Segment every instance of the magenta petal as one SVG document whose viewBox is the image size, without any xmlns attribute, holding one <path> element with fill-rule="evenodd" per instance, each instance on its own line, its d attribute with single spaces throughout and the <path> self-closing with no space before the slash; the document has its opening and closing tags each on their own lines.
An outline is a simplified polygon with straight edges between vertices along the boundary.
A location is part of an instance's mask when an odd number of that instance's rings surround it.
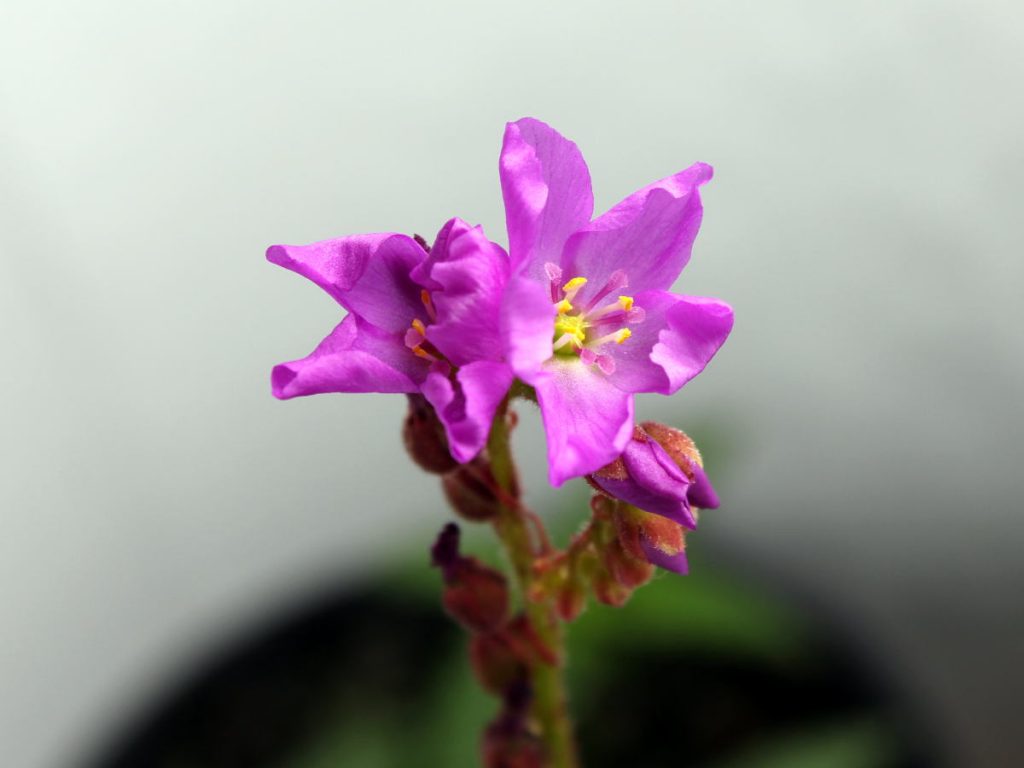
<svg viewBox="0 0 1024 768">
<path fill-rule="evenodd" d="M 475 360 L 499 360 L 502 353 L 502 341 L 497 320 L 509 271 L 508 257 L 502 248 L 488 240 L 480 227 L 471 227 L 459 219 L 452 219 L 442 229 L 427 259 L 413 270 L 412 276 L 430 289 L 431 299 L 437 312 L 437 321 L 427 327 L 427 337 L 457 367 Z"/>
<path fill-rule="evenodd" d="M 663 368 L 669 380 L 669 388 L 664 394 L 672 394 L 702 371 L 724 342 L 732 329 L 734 320 L 732 308 L 728 304 L 713 298 L 686 296 L 676 296 L 677 301 L 665 313 L 666 327 L 659 336 L 659 341 L 651 351 L 651 360 Z"/>
<path fill-rule="evenodd" d="M 704 470 L 698 463 L 692 461 L 691 468 L 694 476 L 688 495 L 689 501 L 693 506 L 702 509 L 717 509 L 720 505 L 720 500 Z"/>
<path fill-rule="evenodd" d="M 426 365 L 408 352 L 400 338 L 360 322 L 350 314 L 305 358 L 274 366 L 272 373 L 272 391 L 275 397 L 282 399 L 331 392 L 361 392 L 404 393 L 415 392 L 426 371 Z"/>
<path fill-rule="evenodd" d="M 651 439 L 645 442 L 631 440 L 621 457 L 629 475 L 636 480 L 640 491 L 637 500 L 625 499 L 634 506 L 649 512 L 662 515 L 691 529 L 696 527 L 688 499 L 690 481 L 660 445 Z M 640 494 L 646 498 L 640 499 Z"/>
<path fill-rule="evenodd" d="M 546 280 L 543 269 L 545 262 L 560 263 L 564 244 L 571 234 L 589 223 L 593 210 L 593 197 L 589 171 L 577 146 L 546 124 L 530 117 L 507 124 L 499 164 L 499 171 L 505 206 L 511 258 L 514 270 L 521 269 L 537 280 Z"/>
<path fill-rule="evenodd" d="M 727 338 L 733 323 L 732 309 L 726 304 L 716 299 L 682 296 L 662 291 L 647 291 L 636 296 L 636 306 L 644 308 L 645 317 L 642 323 L 629 326 L 632 335 L 625 343 L 615 346 L 611 351 L 616 361 L 616 369 L 610 378 L 620 388 L 628 392 L 650 392 L 670 395 L 702 371 Z"/>
<path fill-rule="evenodd" d="M 690 481 L 660 445 L 652 440 L 634 440 L 629 441 L 621 457 L 626 473 L 626 478 L 617 479 L 598 473 L 591 479 L 610 495 L 644 511 L 660 515 L 692 529 L 697 526 L 691 510 L 688 495 L 691 486 Z"/>
<path fill-rule="evenodd" d="M 516 374 L 528 383 L 533 384 L 544 362 L 552 357 L 555 309 L 547 288 L 528 278 L 512 278 L 507 287 L 502 305 L 500 324 L 507 360 Z"/>
<path fill-rule="evenodd" d="M 506 364 L 488 361 L 479 361 L 467 365 L 458 370 L 455 386 L 448 377 L 438 373 L 430 373 L 422 388 L 424 394 L 434 407 L 446 431 L 452 456 L 458 461 L 464 463 L 474 458 L 486 444 L 493 419 L 498 406 L 508 391 L 514 377 Z"/>
<path fill-rule="evenodd" d="M 631 195 L 570 238 L 566 245 L 563 263 L 568 274 L 586 276 L 590 282 L 579 295 L 584 302 L 591 292 L 599 289 L 616 270 L 625 270 L 629 281 L 628 292 L 632 294 L 654 289 L 668 290 L 687 262 L 702 219 L 702 207 L 698 187 L 711 178 L 711 166 L 699 163 L 679 173 L 650 185 Z"/>
<path fill-rule="evenodd" d="M 352 288 L 365 271 L 367 263 L 383 242 L 395 233 L 377 233 L 338 238 L 300 246 L 274 245 L 268 248 L 266 256 L 269 261 L 291 270 L 307 278 L 341 301 L 339 294 Z"/>
<path fill-rule="evenodd" d="M 577 360 L 563 360 L 554 358 L 546 363 L 534 382 L 547 437 L 550 482 L 557 487 L 570 478 L 592 473 L 614 460 L 625 448 L 633 433 L 633 397 L 617 388 L 601 373 Z"/>
<path fill-rule="evenodd" d="M 351 312 L 363 318 L 379 328 L 393 332 L 404 331 L 415 317 L 424 317 L 424 309 L 420 299 L 420 288 L 409 276 L 412 269 L 427 256 L 424 251 L 412 238 L 398 234 L 372 234 L 333 239 L 302 246 L 274 245 L 267 250 L 267 260 L 303 275 L 320 286 Z"/>
<path fill-rule="evenodd" d="M 641 546 L 643 549 L 647 560 L 654 565 L 679 574 L 684 575 L 688 574 L 688 564 L 685 549 L 675 554 L 668 554 L 649 543 L 646 539 L 641 538 Z"/>
<path fill-rule="evenodd" d="M 610 352 L 616 360 L 616 368 L 610 378 L 615 385 L 627 392 L 651 392 L 665 394 L 671 394 L 669 378 L 663 367 L 650 358 L 667 326 L 666 312 L 679 300 L 675 295 L 662 291 L 650 291 L 636 295 L 636 306 L 644 310 L 644 322 L 629 326 L 632 336 L 620 345 L 613 345 Z"/>
</svg>

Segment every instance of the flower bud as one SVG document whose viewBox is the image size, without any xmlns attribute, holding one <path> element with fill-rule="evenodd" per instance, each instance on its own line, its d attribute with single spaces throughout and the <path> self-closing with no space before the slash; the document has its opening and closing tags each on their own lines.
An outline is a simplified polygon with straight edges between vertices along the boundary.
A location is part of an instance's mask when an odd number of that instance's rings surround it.
<svg viewBox="0 0 1024 768">
<path fill-rule="evenodd" d="M 621 607 L 626 603 L 632 594 L 633 590 L 617 581 L 605 567 L 594 572 L 592 584 L 595 597 L 601 603 L 614 607 Z"/>
<path fill-rule="evenodd" d="M 407 451 L 415 463 L 427 472 L 438 474 L 445 474 L 459 465 L 451 455 L 444 429 L 433 408 L 422 395 L 410 394 L 408 398 L 409 408 L 403 427 L 403 441 Z"/>
<path fill-rule="evenodd" d="M 720 501 L 703 469 L 703 459 L 693 440 L 681 430 L 654 421 L 646 421 L 641 424 L 641 428 L 660 445 L 687 476 L 692 483 L 688 493 L 688 498 L 692 506 L 702 509 L 715 509 L 719 507 Z"/>
<path fill-rule="evenodd" d="M 561 660 L 557 653 L 547 645 L 537 632 L 525 613 L 520 613 L 510 621 L 504 631 L 504 635 L 510 647 L 516 655 L 528 665 L 545 664 L 551 666 L 560 665 Z"/>
<path fill-rule="evenodd" d="M 518 681 L 524 680 L 528 674 L 528 668 L 510 645 L 504 633 L 499 631 L 485 634 L 474 634 L 470 641 L 469 652 L 472 669 L 481 686 L 492 693 L 500 695 Z"/>
<path fill-rule="evenodd" d="M 496 485 L 488 463 L 477 459 L 470 463 L 459 466 L 442 478 L 442 484 L 445 495 L 453 509 L 463 518 L 472 521 L 486 521 L 492 519 L 499 513 L 501 505 L 495 491 Z"/>
<path fill-rule="evenodd" d="M 560 619 L 565 622 L 571 622 L 578 618 L 586 606 L 586 586 L 582 579 L 569 578 L 556 594 L 555 608 Z"/>
<path fill-rule="evenodd" d="M 638 557 L 626 552 L 620 540 L 616 539 L 608 544 L 603 551 L 605 565 L 612 578 L 624 587 L 634 589 L 648 582 L 653 576 L 654 568 L 645 557 Z"/>
<path fill-rule="evenodd" d="M 544 747 L 540 739 L 524 729 L 512 731 L 496 722 L 485 731 L 482 760 L 485 768 L 543 768 L 546 764 Z"/>
<path fill-rule="evenodd" d="M 703 504 L 712 503 L 717 506 L 717 498 L 700 466 L 695 448 L 685 433 L 648 421 L 652 429 L 665 440 L 676 455 L 672 456 L 662 444 L 644 429 L 637 427 L 620 457 L 588 477 L 588 482 L 600 492 L 649 512 L 660 515 L 691 529 L 697 526 L 692 507 L 699 501 Z"/>
<path fill-rule="evenodd" d="M 661 516 L 649 513 L 627 504 L 618 503 L 613 517 L 618 541 L 623 551 L 629 556 L 680 574 L 685 574 L 689 571 L 685 552 L 685 534 L 682 526 Z"/>
<path fill-rule="evenodd" d="M 449 615 L 469 630 L 477 632 L 489 632 L 497 629 L 506 621 L 509 605 L 509 594 L 505 577 L 497 571 L 482 564 L 474 558 L 459 555 L 459 531 L 457 525 L 449 524 L 442 531 L 432 549 L 432 563 L 441 569 L 445 583 L 442 602 Z"/>
<path fill-rule="evenodd" d="M 542 740 L 528 728 L 528 712 L 532 697 L 529 684 L 524 680 L 507 688 L 504 694 L 503 708 L 497 717 L 485 729 L 482 747 L 482 762 L 485 768 L 543 768 L 548 763 Z"/>
</svg>

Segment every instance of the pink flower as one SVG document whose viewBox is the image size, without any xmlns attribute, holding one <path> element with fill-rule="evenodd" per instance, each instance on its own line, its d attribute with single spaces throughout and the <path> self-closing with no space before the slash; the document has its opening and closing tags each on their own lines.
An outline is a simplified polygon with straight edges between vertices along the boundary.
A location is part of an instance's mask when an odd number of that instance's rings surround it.
<svg viewBox="0 0 1024 768">
<path fill-rule="evenodd" d="M 349 236 L 302 246 L 273 245 L 267 251 L 268 260 L 296 272 L 320 286 L 350 313 L 307 357 L 275 366 L 272 373 L 272 394 L 281 399 L 331 392 L 421 393 L 431 402 L 444 426 L 453 457 L 462 462 L 470 461 L 484 446 L 495 411 L 511 384 L 512 374 L 502 360 L 501 344 L 496 321 L 509 271 L 507 253 L 485 238 L 481 229 L 454 218 L 441 229 L 430 252 L 409 236 L 392 233 Z"/>
<path fill-rule="evenodd" d="M 577 146 L 543 123 L 527 117 L 507 126 L 500 161 L 500 176 L 506 210 L 511 276 L 502 307 L 502 330 L 508 361 L 516 376 L 535 388 L 547 435 L 550 481 L 557 486 L 570 478 L 594 472 L 622 454 L 633 433 L 633 398 L 637 392 L 673 393 L 701 372 L 728 336 L 733 324 L 733 309 L 717 299 L 671 294 L 669 290 L 688 260 L 703 214 L 698 188 L 711 178 L 712 167 L 699 163 L 637 191 L 592 222 L 593 200 L 589 172 Z"/>
</svg>

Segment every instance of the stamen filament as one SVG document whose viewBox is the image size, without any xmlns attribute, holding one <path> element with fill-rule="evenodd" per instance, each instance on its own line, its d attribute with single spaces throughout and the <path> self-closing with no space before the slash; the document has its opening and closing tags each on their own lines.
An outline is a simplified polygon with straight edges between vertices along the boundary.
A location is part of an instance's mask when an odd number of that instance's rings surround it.
<svg viewBox="0 0 1024 768">
<path fill-rule="evenodd" d="M 627 286 L 628 280 L 626 273 L 621 270 L 616 270 L 609 278 L 606 284 L 592 297 L 583 310 L 586 313 L 590 312 L 601 301 L 611 293 Z"/>
<path fill-rule="evenodd" d="M 591 345 L 595 347 L 598 347 L 611 342 L 615 342 L 617 344 L 621 344 L 631 337 L 632 333 L 628 328 L 622 328 L 614 332 L 601 337 L 593 341 Z"/>
</svg>

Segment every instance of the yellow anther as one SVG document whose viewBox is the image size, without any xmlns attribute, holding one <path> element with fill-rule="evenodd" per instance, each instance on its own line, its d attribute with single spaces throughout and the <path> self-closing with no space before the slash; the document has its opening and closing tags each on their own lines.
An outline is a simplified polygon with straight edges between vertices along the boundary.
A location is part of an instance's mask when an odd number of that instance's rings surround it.
<svg viewBox="0 0 1024 768">
<path fill-rule="evenodd" d="M 624 328 L 617 331 L 614 335 L 614 340 L 616 344 L 621 344 L 631 337 L 632 333 L 628 328 Z"/>
<path fill-rule="evenodd" d="M 571 291 L 576 291 L 588 282 L 585 277 L 574 277 L 562 286 L 562 290 L 567 293 Z"/>
<path fill-rule="evenodd" d="M 412 328 L 425 337 L 425 327 L 424 323 L 417 318 L 412 321 Z"/>
<path fill-rule="evenodd" d="M 566 299 L 564 299 L 555 304 L 555 307 L 559 315 L 563 315 L 567 313 L 573 309 L 572 305 L 570 301 Z"/>
<path fill-rule="evenodd" d="M 619 304 L 623 310 L 627 312 L 633 308 L 634 302 L 634 298 L 630 296 L 619 295 L 618 300 Z"/>
<path fill-rule="evenodd" d="M 424 350 L 419 346 L 415 346 L 411 351 L 417 356 L 424 359 L 434 360 L 435 358 L 430 354 Z"/>
<path fill-rule="evenodd" d="M 436 312 L 430 294 L 427 289 L 422 289 L 420 295 L 421 301 L 425 308 L 429 316 L 432 320 L 436 320 Z"/>
</svg>

